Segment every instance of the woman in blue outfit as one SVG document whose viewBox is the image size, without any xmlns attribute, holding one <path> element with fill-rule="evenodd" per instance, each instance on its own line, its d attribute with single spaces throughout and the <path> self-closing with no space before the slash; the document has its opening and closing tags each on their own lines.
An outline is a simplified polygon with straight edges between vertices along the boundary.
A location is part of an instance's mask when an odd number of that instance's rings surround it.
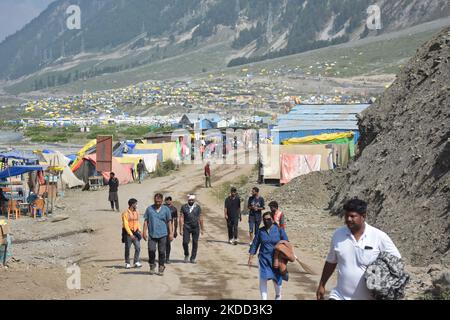
<svg viewBox="0 0 450 320">
<path fill-rule="evenodd" d="M 259 254 L 258 256 L 259 262 L 260 286 L 261 300 L 267 300 L 268 295 L 267 284 L 267 280 L 272 280 L 274 284 L 276 295 L 275 300 L 281 300 L 281 294 L 282 282 L 283 280 L 287 281 L 287 273 L 285 277 L 280 274 L 278 270 L 273 268 L 273 263 L 275 247 L 279 241 L 284 240 L 289 241 L 284 229 L 278 227 L 278 226 L 274 221 L 270 211 L 263 214 L 263 220 L 264 226 L 257 231 L 249 250 L 249 254 L 250 254 L 248 262 L 249 268 L 252 264 L 252 259 L 258 250 L 259 247 Z"/>
</svg>

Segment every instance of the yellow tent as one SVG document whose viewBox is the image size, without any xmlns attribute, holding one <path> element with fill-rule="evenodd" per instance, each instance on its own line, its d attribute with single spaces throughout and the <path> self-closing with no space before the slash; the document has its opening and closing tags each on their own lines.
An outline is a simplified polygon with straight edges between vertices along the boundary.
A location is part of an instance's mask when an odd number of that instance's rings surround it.
<svg viewBox="0 0 450 320">
<path fill-rule="evenodd" d="M 87 150 L 88 150 L 97 144 L 97 140 L 95 139 L 93 139 L 80 149 L 77 154 L 77 158 L 73 162 L 71 166 L 71 169 L 75 167 L 76 164 L 80 161 L 81 161 Z"/>
</svg>

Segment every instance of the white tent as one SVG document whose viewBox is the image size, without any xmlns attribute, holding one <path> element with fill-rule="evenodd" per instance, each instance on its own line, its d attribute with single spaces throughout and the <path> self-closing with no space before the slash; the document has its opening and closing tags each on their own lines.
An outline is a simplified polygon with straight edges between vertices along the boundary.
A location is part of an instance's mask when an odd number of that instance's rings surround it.
<svg viewBox="0 0 450 320">
<path fill-rule="evenodd" d="M 71 160 L 66 157 L 59 151 L 55 151 L 54 153 L 42 153 L 42 155 L 46 161 L 48 165 L 50 165 L 63 168 L 61 178 L 66 187 L 72 188 L 84 185 L 84 182 L 78 179 L 71 170 L 68 165 Z"/>
</svg>

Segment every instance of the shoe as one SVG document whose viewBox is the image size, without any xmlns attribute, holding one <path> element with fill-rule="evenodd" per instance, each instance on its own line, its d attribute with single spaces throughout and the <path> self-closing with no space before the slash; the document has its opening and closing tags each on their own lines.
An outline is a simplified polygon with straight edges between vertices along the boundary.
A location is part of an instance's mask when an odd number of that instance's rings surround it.
<svg viewBox="0 0 450 320">
<path fill-rule="evenodd" d="M 171 264 L 171 261 L 167 259 L 165 263 L 166 264 Z"/>
<path fill-rule="evenodd" d="M 143 265 L 139 262 L 136 262 L 134 265 L 135 268 L 141 268 L 142 266 Z"/>
<path fill-rule="evenodd" d="M 275 298 L 275 300 L 281 300 L 281 295 L 276 295 Z"/>
<path fill-rule="evenodd" d="M 197 263 L 195 259 L 190 259 L 190 263 L 195 264 Z"/>
<path fill-rule="evenodd" d="M 165 268 L 165 266 L 159 266 L 158 273 L 158 275 L 162 276 L 164 272 Z"/>
<path fill-rule="evenodd" d="M 126 263 L 125 267 L 126 269 L 130 269 L 131 267 L 132 266 L 128 263 Z"/>
<path fill-rule="evenodd" d="M 233 244 L 233 239 L 230 239 L 229 242 L 229 244 Z"/>
<path fill-rule="evenodd" d="M 189 261 L 189 256 L 185 256 L 184 259 L 184 263 L 188 263 Z"/>
<path fill-rule="evenodd" d="M 233 245 L 237 245 L 238 243 L 237 239 L 236 238 L 233 242 Z"/>
<path fill-rule="evenodd" d="M 150 265 L 150 274 L 154 274 L 156 269 L 156 265 Z"/>
</svg>

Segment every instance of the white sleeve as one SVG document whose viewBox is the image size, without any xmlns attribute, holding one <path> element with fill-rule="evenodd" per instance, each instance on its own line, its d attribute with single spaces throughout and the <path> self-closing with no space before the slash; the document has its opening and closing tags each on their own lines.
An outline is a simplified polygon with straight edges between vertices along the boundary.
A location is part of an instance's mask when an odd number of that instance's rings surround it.
<svg viewBox="0 0 450 320">
<path fill-rule="evenodd" d="M 384 251 L 389 253 L 400 258 L 401 258 L 400 252 L 399 251 L 391 239 L 387 234 L 383 232 L 381 237 L 380 244 L 380 248 L 382 252 Z"/>
<path fill-rule="evenodd" d="M 335 249 L 335 235 L 333 235 L 331 242 L 330 247 L 326 260 L 326 262 L 333 263 L 333 264 L 337 263 L 337 255 Z"/>
</svg>

